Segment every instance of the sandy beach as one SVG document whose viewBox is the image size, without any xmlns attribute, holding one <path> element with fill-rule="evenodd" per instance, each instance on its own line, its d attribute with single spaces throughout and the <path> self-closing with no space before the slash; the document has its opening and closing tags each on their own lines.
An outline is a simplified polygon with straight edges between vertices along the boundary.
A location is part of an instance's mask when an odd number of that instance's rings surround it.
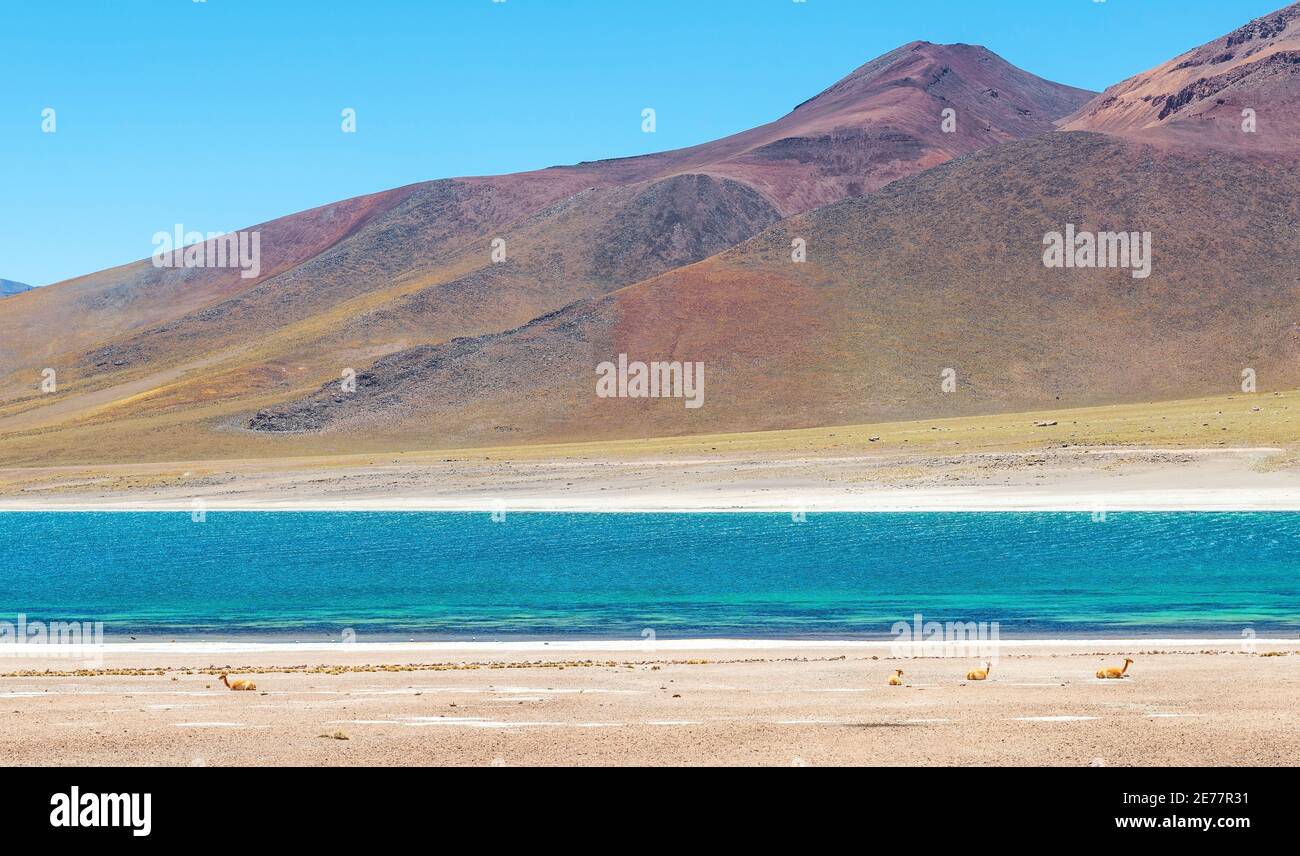
<svg viewBox="0 0 1300 856">
<path fill-rule="evenodd" d="M 1260 641 L 1249 651 L 1237 640 L 1004 641 L 988 681 L 965 681 L 976 657 L 892 658 L 888 642 L 701 642 L 259 645 L 151 644 L 111 645 L 101 662 L 82 672 L 83 663 L 15 650 L 0 661 L 0 696 L 8 715 L 0 739 L 0 758 L 5 764 L 174 765 L 838 765 L 1291 765 L 1300 758 L 1300 641 Z M 1136 659 L 1127 679 L 1098 681 L 1093 672 L 1126 656 Z M 258 684 L 255 692 L 228 692 L 214 674 L 223 667 Z M 886 685 L 895 668 L 904 669 L 906 686 Z"/>
</svg>

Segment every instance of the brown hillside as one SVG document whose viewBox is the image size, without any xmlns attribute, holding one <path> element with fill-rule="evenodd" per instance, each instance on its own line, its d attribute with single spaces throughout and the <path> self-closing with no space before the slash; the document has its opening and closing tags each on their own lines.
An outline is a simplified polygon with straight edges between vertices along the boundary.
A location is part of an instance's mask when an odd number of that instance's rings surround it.
<svg viewBox="0 0 1300 856">
<path fill-rule="evenodd" d="M 1174 152 L 1101 134 L 1058 133 L 977 153 L 880 190 L 785 221 L 731 252 L 540 319 L 516 331 L 393 354 L 364 372 L 356 395 L 342 396 L 333 387 L 291 406 L 268 409 L 249 422 L 254 429 L 388 437 L 423 444 L 479 444 L 502 435 L 527 440 L 761 429 L 983 412 L 1233 391 L 1244 368 L 1256 369 L 1262 389 L 1300 385 L 1300 245 L 1300 179 L 1295 169 L 1272 169 L 1216 151 Z M 1126 229 L 1152 232 L 1155 262 L 1149 279 L 1135 281 L 1128 271 L 1045 268 L 1042 235 L 1069 222 L 1088 230 Z M 621 353 L 635 359 L 705 361 L 706 406 L 688 411 L 679 400 L 596 399 L 594 366 Z M 808 263 L 792 263 L 789 244 L 798 236 L 808 241 Z M 951 366 L 957 372 L 957 392 L 941 392 L 941 371 Z"/>
<path fill-rule="evenodd" d="M 7 299 L 0 318 L 0 432 L 27 446 L 38 433 L 51 450 L 82 447 L 90 455 L 131 446 L 124 436 L 104 434 L 111 424 L 142 437 L 146 426 L 188 426 L 147 441 L 148 455 L 170 447 L 189 454 L 198 435 L 205 449 L 223 449 L 233 409 L 301 396 L 341 370 L 407 348 L 508 330 L 565 306 L 705 258 L 755 234 L 778 217 L 873 189 L 961 154 L 1044 131 L 1092 94 L 1043 81 L 977 47 L 916 42 L 874 60 L 776 122 L 691 149 L 506 176 L 431 182 L 332 205 L 263 225 L 263 276 L 245 281 L 236 270 L 159 270 L 146 260 Z M 508 262 L 487 264 L 489 242 L 498 236 L 507 239 Z M 39 394 L 37 384 L 45 366 L 58 370 L 58 393 Z M 956 110 L 954 134 L 940 129 L 942 110 Z"/>
<path fill-rule="evenodd" d="M 1249 23 L 1235 31 L 1184 54 L 1152 70 L 1112 86 L 1062 123 L 1065 130 L 1093 130 L 1198 146 L 1214 145 L 1242 152 L 1300 151 L 1300 4 L 1294 4 Z M 1255 111 L 1255 130 L 1249 133 L 1243 125 L 1245 110 Z"/>
</svg>

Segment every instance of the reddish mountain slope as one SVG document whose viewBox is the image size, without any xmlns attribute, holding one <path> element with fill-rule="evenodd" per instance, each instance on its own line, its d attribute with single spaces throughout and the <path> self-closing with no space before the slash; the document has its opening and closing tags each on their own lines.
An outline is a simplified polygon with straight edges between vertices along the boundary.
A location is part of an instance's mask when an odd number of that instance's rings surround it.
<svg viewBox="0 0 1300 856">
<path fill-rule="evenodd" d="M 976 46 L 915 43 L 896 50 L 866 65 L 776 122 L 714 142 L 673 152 L 502 176 L 430 182 L 351 200 L 262 225 L 263 276 L 245 281 L 235 269 L 159 270 L 146 260 L 6 300 L 0 323 L 0 432 L 75 431 L 83 422 L 192 413 L 194 420 L 209 421 L 232 400 L 299 395 L 339 370 L 403 348 L 506 330 L 561 307 L 704 258 L 757 233 L 778 217 L 876 188 L 965 152 L 1046 131 L 1091 94 L 1035 78 Z M 59 371 L 58 393 L 38 395 L 35 385 L 46 365 Z M 490 265 L 489 242 L 499 236 L 507 239 L 509 263 Z M 940 125 L 946 108 L 956 111 L 951 134 Z"/>
<path fill-rule="evenodd" d="M 983 47 L 962 44 L 940 45 L 920 41 L 906 44 L 866 64 L 776 122 L 700 146 L 652 156 L 603 163 L 624 177 L 641 179 L 676 171 L 700 171 L 730 177 L 757 187 L 786 215 L 869 191 L 962 154 L 1054 129 L 1055 122 L 1085 103 L 1094 93 L 1046 81 L 1016 68 Z M 947 133 L 940 124 L 946 107 L 955 110 L 955 122 Z"/>
<path fill-rule="evenodd" d="M 1260 121 L 1287 122 L 1280 109 L 1300 98 L 1300 79 L 1286 49 L 1296 35 L 1298 7 L 1289 7 L 1107 92 L 1067 125 L 1095 124 L 1108 132 L 1065 131 L 985 149 L 880 189 L 788 219 L 734 250 L 537 320 L 515 331 L 394 353 L 373 364 L 352 396 L 329 387 L 290 405 L 262 410 L 247 423 L 256 430 L 440 444 L 481 444 L 503 435 L 525 440 L 593 438 L 807 426 L 1234 392 L 1250 369 L 1263 390 L 1300 386 L 1300 151 L 1286 145 L 1224 144 L 1243 131 L 1216 118 L 1221 107 L 1260 104 Z M 702 361 L 706 366 L 705 405 L 691 410 L 679 400 L 602 399 L 595 394 L 596 364 L 625 353 L 633 360 Z M 1044 237 L 1069 225 L 1079 232 L 1134 232 L 1152 237 L 1150 276 L 1135 279 L 1129 269 L 1045 266 Z M 807 241 L 808 262 L 792 262 L 791 242 Z M 956 389 L 942 387 L 945 369 L 955 372 Z"/>
<path fill-rule="evenodd" d="M 1186 53 L 1150 71 L 1111 87 L 1063 122 L 1063 129 L 1097 131 L 1200 146 L 1213 145 L 1244 151 L 1300 151 L 1300 4 L 1295 4 L 1251 22 L 1233 32 Z M 1249 129 L 1246 111 L 1254 111 L 1254 131 Z"/>
<path fill-rule="evenodd" d="M 89 345 L 176 318 L 213 301 L 239 293 L 298 266 L 347 237 L 382 212 L 400 203 L 412 190 L 401 188 L 333 204 L 252 227 L 262 232 L 260 278 L 243 279 L 239 270 L 231 268 L 205 268 L 177 269 L 155 268 L 149 259 L 34 290 L 7 301 L 0 313 L 0 376 L 24 363 L 44 366 L 61 355 Z M 141 243 L 148 248 L 149 236 L 143 234 Z"/>
<path fill-rule="evenodd" d="M 339 395 L 336 386 L 290 406 L 265 410 L 249 423 L 255 429 L 389 438 L 427 444 L 478 444 L 503 436 L 526 440 L 615 437 L 818 425 L 1166 397 L 1235 390 L 1246 367 L 1256 369 L 1263 389 L 1300 385 L 1300 245 L 1300 170 L 1277 171 L 1219 152 L 1186 154 L 1095 134 L 1063 132 L 988 150 L 904 180 L 867 197 L 844 201 L 783 222 L 732 251 L 535 321 L 517 331 L 395 353 L 362 374 L 356 395 Z M 1128 270 L 1050 269 L 1042 264 L 1043 235 L 1069 222 L 1084 230 L 1134 229 L 1153 233 L 1154 262 L 1149 279 L 1135 280 Z M 595 366 L 622 353 L 635 360 L 704 361 L 706 369 L 705 405 L 692 411 L 679 400 L 599 399 L 595 393 Z M 809 262 L 793 264 L 789 247 L 794 237 L 807 237 Z M 940 378 L 947 367 L 956 370 L 957 391 L 944 393 Z"/>
</svg>

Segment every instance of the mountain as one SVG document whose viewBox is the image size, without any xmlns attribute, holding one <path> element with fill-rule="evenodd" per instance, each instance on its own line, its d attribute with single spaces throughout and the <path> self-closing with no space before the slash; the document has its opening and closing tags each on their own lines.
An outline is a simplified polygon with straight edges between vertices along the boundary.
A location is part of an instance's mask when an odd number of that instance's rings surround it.
<svg viewBox="0 0 1300 856">
<path fill-rule="evenodd" d="M 44 287 L 21 305 L 0 313 L 0 378 L 12 369 L 69 362 L 69 356 L 103 341 L 145 330 L 220 301 L 293 269 L 342 241 L 383 212 L 394 207 L 411 193 L 410 187 L 345 201 L 252 227 L 262 233 L 261 271 L 259 279 L 245 279 L 235 268 L 156 268 L 148 259 Z"/>
<path fill-rule="evenodd" d="M 731 251 L 539 319 L 512 332 L 423 346 L 384 357 L 359 375 L 356 394 L 340 395 L 336 386 L 252 417 L 251 428 L 264 431 L 400 438 L 422 434 L 428 445 L 479 445 L 501 436 L 528 442 L 800 427 L 1142 400 L 1234 391 L 1248 367 L 1271 389 L 1300 387 L 1300 170 L 1276 170 L 1219 152 L 1191 156 L 1100 134 L 1069 131 L 989 149 L 890 185 L 877 193 L 836 203 L 782 222 Z M 1043 266 L 1043 236 L 1068 224 L 1091 231 L 1130 228 L 1152 234 L 1152 274 L 1135 280 L 1130 269 L 1056 269 Z M 596 365 L 621 354 L 635 360 L 704 362 L 704 407 L 688 410 L 681 399 L 604 399 L 596 397 Z M 808 262 L 791 262 L 790 242 L 801 235 L 808 239 Z M 943 390 L 944 369 L 955 370 L 955 391 Z"/>
<path fill-rule="evenodd" d="M 5 279 L 0 279 L 0 297 L 12 295 L 31 290 L 32 286 L 22 283 Z"/>
<path fill-rule="evenodd" d="M 608 168 L 637 179 L 690 170 L 732 178 L 755 186 L 787 216 L 873 190 L 891 181 L 978 149 L 1052 130 L 1056 122 L 1089 100 L 1095 93 L 1046 81 L 1011 65 L 983 47 L 962 44 L 940 45 L 920 41 L 906 44 L 866 64 L 777 121 L 712 143 L 665 154 L 608 163 Z M 946 133 L 941 122 L 944 109 L 953 109 L 955 122 Z"/>
<path fill-rule="evenodd" d="M 1257 20 L 1140 75 L 1109 88 L 1062 123 L 1064 130 L 1084 130 L 1129 135 L 1149 140 L 1267 152 L 1300 149 L 1300 85 L 1300 4 L 1294 4 Z"/>
<path fill-rule="evenodd" d="M 976 46 L 915 42 L 874 60 L 771 124 L 689 149 L 505 176 L 434 181 L 352 199 L 257 226 L 264 254 L 257 277 L 229 268 L 159 269 L 146 260 L 44 288 L 0 318 L 0 431 L 26 447 L 106 450 L 111 425 L 130 424 L 149 454 L 192 454 L 196 443 L 205 451 L 242 448 L 260 435 L 240 429 L 248 410 L 303 396 L 343 371 L 408 349 L 503 333 L 575 303 L 602 297 L 726 250 L 793 214 L 869 191 L 979 149 L 1047 132 L 1093 94 L 1035 78 Z M 45 367 L 58 367 L 58 393 L 38 394 L 33 381 Z M 160 441 L 145 427 L 184 424 Z M 503 241 L 504 259 L 491 255 L 495 240 Z"/>
<path fill-rule="evenodd" d="M 423 345 L 384 356 L 358 375 L 357 392 L 342 396 L 335 385 L 253 415 L 246 425 L 268 434 L 405 443 L 418 436 L 425 446 L 632 437 L 712 431 L 743 431 L 1182 397 L 1239 391 L 1245 372 L 1253 372 L 1262 390 L 1300 387 L 1300 157 L 1283 145 L 1271 145 L 1267 157 L 1246 145 L 1226 145 L 1223 124 L 1202 118 L 1218 100 L 1168 99 L 1145 121 L 1115 93 L 1144 92 L 1160 75 L 1159 69 L 1120 84 L 1080 111 L 1058 131 L 981 150 L 859 196 L 787 218 L 733 249 L 534 320 L 512 331 Z M 1261 105 L 1286 105 L 1300 93 L 1300 79 L 1290 62 L 1258 69 L 1295 30 L 1293 6 L 1188 54 L 1167 69 L 1236 47 L 1246 68 L 1220 96 Z M 596 366 L 623 354 L 630 360 L 704 363 L 704 406 L 688 409 L 681 399 L 598 398 Z M 1092 235 L 1123 231 L 1151 244 L 1149 272 L 1128 267 L 1048 267 L 1043 259 L 1050 235 L 1069 231 Z M 807 242 L 807 262 L 794 262 L 790 247 L 799 238 Z"/>
</svg>

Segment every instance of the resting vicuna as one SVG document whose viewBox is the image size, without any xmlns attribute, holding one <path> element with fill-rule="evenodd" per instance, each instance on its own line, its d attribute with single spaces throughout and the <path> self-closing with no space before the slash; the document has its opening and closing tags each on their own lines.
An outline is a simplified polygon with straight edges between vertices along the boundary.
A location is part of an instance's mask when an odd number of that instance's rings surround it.
<svg viewBox="0 0 1300 856">
<path fill-rule="evenodd" d="M 244 679 L 237 679 L 232 682 L 229 681 L 226 673 L 222 673 L 219 677 L 221 681 L 228 689 L 236 691 L 252 691 L 256 690 L 256 685 L 253 681 Z"/>
<path fill-rule="evenodd" d="M 1096 673 L 1096 677 L 1100 679 L 1118 679 L 1126 677 L 1127 668 L 1135 661 L 1126 657 L 1122 668 L 1111 667 L 1099 669 Z"/>
</svg>

